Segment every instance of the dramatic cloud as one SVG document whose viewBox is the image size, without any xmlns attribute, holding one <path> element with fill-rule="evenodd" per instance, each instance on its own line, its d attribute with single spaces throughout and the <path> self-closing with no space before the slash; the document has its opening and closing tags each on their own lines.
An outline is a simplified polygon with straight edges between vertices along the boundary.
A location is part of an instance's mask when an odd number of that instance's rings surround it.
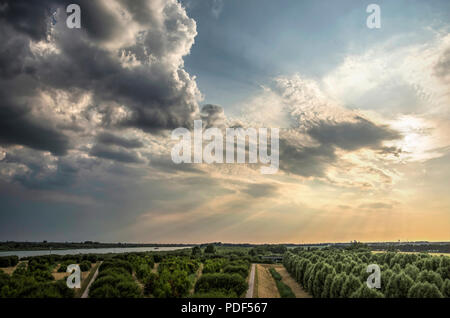
<svg viewBox="0 0 450 318">
<path fill-rule="evenodd" d="M 109 145 L 114 145 L 121 146 L 125 148 L 140 148 L 144 146 L 142 142 L 137 139 L 127 139 L 110 133 L 104 132 L 106 133 L 102 133 L 97 136 L 97 141 L 104 144 Z"/>
<path fill-rule="evenodd" d="M 349 122 L 333 123 L 323 122 L 318 125 L 313 127 L 308 130 L 308 134 L 322 144 L 329 145 L 333 145 L 343 149 L 350 151 L 365 147 L 370 148 L 378 148 L 383 141 L 398 139 L 402 136 L 397 132 L 384 126 L 378 126 L 371 122 L 361 117 L 356 117 L 354 122 Z"/>
<path fill-rule="evenodd" d="M 180 4 L 175 1 L 136 1 L 131 4 L 126 1 L 79 1 L 82 11 L 82 29 L 68 29 L 65 24 L 65 6 L 69 1 L 52 1 L 32 2 L 20 1 L 1 1 L 0 26 L 0 39 L 4 45 L 0 52 L 1 120 L 0 142 L 6 145 L 15 144 L 28 146 L 35 149 L 47 150 L 57 155 L 64 155 L 70 146 L 67 137 L 56 128 L 64 126 L 66 119 L 58 115 L 58 109 L 71 108 L 70 104 L 60 104 L 51 109 L 42 100 L 43 96 L 55 101 L 58 95 L 66 94 L 70 100 L 82 95 L 90 96 L 91 104 L 84 106 L 101 119 L 98 124 L 118 128 L 135 127 L 148 132 L 192 125 L 192 118 L 198 111 L 197 101 L 201 98 L 195 81 L 183 68 L 183 56 L 188 54 L 196 33 L 196 22 L 189 18 Z M 70 119 L 72 127 L 80 127 L 82 109 Z M 50 18 L 55 11 L 57 22 L 54 26 Z M 122 142 L 109 138 L 109 142 Z"/>
</svg>

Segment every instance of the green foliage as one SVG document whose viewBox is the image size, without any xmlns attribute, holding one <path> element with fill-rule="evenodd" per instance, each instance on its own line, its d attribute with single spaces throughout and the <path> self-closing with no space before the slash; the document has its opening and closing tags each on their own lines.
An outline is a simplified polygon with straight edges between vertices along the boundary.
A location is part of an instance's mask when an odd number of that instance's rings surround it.
<svg viewBox="0 0 450 318">
<path fill-rule="evenodd" d="M 165 270 L 172 272 L 177 271 L 175 270 L 185 271 L 188 275 L 196 273 L 199 267 L 199 264 L 197 260 L 189 258 L 190 257 L 168 257 L 163 259 L 160 263 L 158 268 L 158 272 L 160 273 Z"/>
<path fill-rule="evenodd" d="M 393 275 L 390 279 L 387 286 L 386 291 L 385 293 L 386 297 L 393 298 L 405 298 L 408 296 L 408 292 L 411 287 L 414 283 L 414 281 L 407 275 L 402 271 L 401 273 Z"/>
<path fill-rule="evenodd" d="M 195 257 L 200 256 L 202 255 L 202 251 L 200 247 L 198 246 L 194 246 L 192 249 L 192 256 Z"/>
<path fill-rule="evenodd" d="M 438 289 L 442 289 L 441 288 L 443 284 L 443 281 L 440 275 L 437 273 L 430 270 L 420 272 L 417 278 L 417 281 L 420 282 L 428 282 L 437 286 Z"/>
<path fill-rule="evenodd" d="M 274 279 L 278 281 L 281 281 L 282 279 L 281 275 L 273 268 L 271 268 L 273 267 L 269 268 L 269 271 Z"/>
<path fill-rule="evenodd" d="M 200 277 L 195 286 L 195 293 L 202 293 L 214 291 L 218 291 L 228 293 L 233 292 L 239 296 L 243 294 L 248 288 L 248 284 L 242 276 L 237 274 L 230 274 L 215 273 L 211 274 L 204 274 Z"/>
<path fill-rule="evenodd" d="M 0 257 L 0 268 L 13 267 L 17 265 L 19 261 L 19 258 L 16 256 L 3 256 L 5 257 Z"/>
<path fill-rule="evenodd" d="M 211 244 L 209 245 L 205 248 L 205 253 L 212 254 L 214 254 L 216 251 L 216 249 L 214 245 Z"/>
<path fill-rule="evenodd" d="M 131 265 L 129 262 L 118 259 L 113 259 L 115 260 L 105 261 L 99 268 L 99 275 L 90 288 L 89 295 L 92 298 L 137 298 L 143 296 L 140 288 L 136 283 L 131 275 L 132 271 Z"/>
<path fill-rule="evenodd" d="M 92 265 L 90 261 L 86 260 L 82 261 L 79 265 L 80 269 L 82 272 L 86 272 L 90 270 Z"/>
<path fill-rule="evenodd" d="M 441 290 L 444 297 L 449 298 L 450 298 L 450 279 L 446 279 L 444 282 Z"/>
<path fill-rule="evenodd" d="M 179 298 L 184 297 L 188 294 L 191 284 L 188 275 L 186 271 L 179 270 L 175 270 L 172 272 L 165 270 L 159 274 L 158 280 L 157 280 L 153 291 L 153 295 L 158 298 Z"/>
<path fill-rule="evenodd" d="M 330 297 L 333 298 L 341 298 L 341 293 L 343 285 L 347 278 L 347 275 L 344 273 L 339 273 L 333 280 L 330 290 Z"/>
<path fill-rule="evenodd" d="M 282 282 L 282 278 L 280 274 L 273 268 L 270 268 L 269 271 L 274 279 L 281 298 L 295 298 L 295 294 L 292 292 L 291 288 Z"/>
<path fill-rule="evenodd" d="M 360 288 L 362 284 L 360 280 L 352 274 L 351 274 L 349 275 L 348 275 L 342 287 L 341 296 L 343 298 L 348 298 L 356 291 Z"/>
<path fill-rule="evenodd" d="M 369 288 L 366 284 L 362 284 L 362 285 L 358 290 L 351 294 L 350 298 L 382 298 L 385 296 L 381 292 L 373 288 Z"/>
<path fill-rule="evenodd" d="M 408 298 L 442 298 L 443 296 L 442 294 L 436 286 L 436 285 L 431 284 L 428 282 L 416 282 L 410 289 L 408 293 Z"/>
<path fill-rule="evenodd" d="M 205 261 L 203 269 L 203 273 L 219 273 L 228 261 L 224 258 L 217 258 L 213 259 L 210 259 Z"/>
<path fill-rule="evenodd" d="M 412 264 L 407 264 L 405 269 L 405 273 L 410 277 L 412 278 L 410 279 L 416 280 L 420 272 L 419 268 L 416 266 Z"/>
</svg>

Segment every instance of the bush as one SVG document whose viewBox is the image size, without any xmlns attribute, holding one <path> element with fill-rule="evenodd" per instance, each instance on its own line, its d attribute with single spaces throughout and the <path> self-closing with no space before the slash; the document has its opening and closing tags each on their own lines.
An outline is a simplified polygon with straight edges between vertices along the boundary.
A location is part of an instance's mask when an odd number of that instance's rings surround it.
<svg viewBox="0 0 450 318">
<path fill-rule="evenodd" d="M 244 278 L 246 278 L 248 275 L 248 266 L 244 265 L 228 265 L 224 267 L 223 272 L 226 273 L 232 274 L 235 273 L 240 275 Z"/>
<path fill-rule="evenodd" d="M 82 261 L 79 265 L 81 271 L 84 272 L 88 271 L 90 270 L 92 265 L 90 261 L 86 260 L 84 261 Z"/>
<path fill-rule="evenodd" d="M 153 273 L 151 273 L 147 276 L 146 281 L 144 286 L 144 292 L 146 295 L 150 295 L 154 293 L 154 291 L 157 286 L 159 278 L 157 274 Z"/>
<path fill-rule="evenodd" d="M 375 289 L 371 288 L 370 288 L 365 284 L 363 284 L 359 289 L 350 296 L 352 298 L 382 298 L 385 296 L 379 291 Z"/>
<path fill-rule="evenodd" d="M 408 293 L 408 297 L 411 298 L 442 298 L 443 296 L 442 294 L 436 286 L 436 285 L 431 284 L 428 282 L 418 282 L 412 286 Z"/>
<path fill-rule="evenodd" d="M 116 259 L 117 260 L 112 260 L 103 262 L 100 266 L 99 269 L 99 271 L 103 271 L 110 268 L 122 268 L 128 272 L 130 274 L 132 274 L 133 270 L 132 265 L 127 261 Z"/>
<path fill-rule="evenodd" d="M 2 268 L 13 267 L 17 265 L 19 261 L 19 258 L 16 256 L 3 256 L 5 257 L 0 257 L 0 268 Z"/>
<path fill-rule="evenodd" d="M 411 287 L 414 283 L 414 281 L 407 275 L 403 272 L 399 273 L 401 274 L 396 274 L 391 277 L 386 288 L 386 294 L 385 292 L 386 297 L 393 298 L 406 298 Z"/>
<path fill-rule="evenodd" d="M 430 270 L 420 272 L 417 278 L 417 281 L 420 282 L 428 282 L 437 286 L 438 289 L 441 289 L 443 284 L 443 281 L 441 277 L 438 273 L 435 272 Z"/>
<path fill-rule="evenodd" d="M 281 281 L 282 279 L 281 275 L 273 268 L 271 268 L 273 267 L 269 268 L 269 271 L 274 279 L 278 281 Z"/>
<path fill-rule="evenodd" d="M 115 260 L 106 261 L 99 267 L 99 275 L 92 285 L 89 293 L 91 298 L 136 298 L 142 295 L 140 288 L 136 283 L 131 275 L 132 271 L 131 265 L 129 262 L 119 259 L 113 259 Z"/>
<path fill-rule="evenodd" d="M 342 287 L 341 296 L 343 298 L 348 298 L 356 291 L 360 288 L 362 284 L 360 280 L 353 275 L 351 274 L 349 275 L 348 275 Z"/>
<path fill-rule="evenodd" d="M 198 292 L 225 291 L 227 293 L 233 292 L 239 296 L 243 294 L 248 288 L 248 284 L 243 277 L 237 274 L 223 274 L 215 273 L 213 274 L 205 274 L 200 277 L 195 286 L 195 290 L 198 294 Z"/>
<path fill-rule="evenodd" d="M 448 279 L 447 278 L 443 284 L 442 289 L 443 290 L 441 290 L 444 297 L 449 298 L 450 298 L 450 280 Z"/>
<path fill-rule="evenodd" d="M 205 253 L 212 254 L 214 254 L 216 251 L 215 246 L 211 244 L 209 245 L 205 248 Z"/>
</svg>

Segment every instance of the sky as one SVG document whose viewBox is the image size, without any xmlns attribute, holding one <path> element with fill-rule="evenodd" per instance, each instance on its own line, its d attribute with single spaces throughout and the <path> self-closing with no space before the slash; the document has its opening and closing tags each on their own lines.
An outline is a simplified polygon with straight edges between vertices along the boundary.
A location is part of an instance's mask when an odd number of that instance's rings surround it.
<svg viewBox="0 0 450 318">
<path fill-rule="evenodd" d="M 76 241 L 180 243 L 222 242 L 239 243 L 302 243 L 364 241 L 450 241 L 450 198 L 448 194 L 450 175 L 450 1 L 270 0 L 107 0 L 87 1 L 44 0 L 35 2 L 0 0 L 0 231 L 0 240 L 33 241 Z M 192 131 L 194 119 L 214 128 L 279 128 L 279 170 L 274 174 L 260 174 L 260 164 L 176 164 L 171 160 L 172 130 L 182 127 Z M 81 29 L 68 29 L 66 7 L 73 2 L 81 7 Z M 381 28 L 368 29 L 366 7 L 373 2 L 380 6 Z"/>
</svg>

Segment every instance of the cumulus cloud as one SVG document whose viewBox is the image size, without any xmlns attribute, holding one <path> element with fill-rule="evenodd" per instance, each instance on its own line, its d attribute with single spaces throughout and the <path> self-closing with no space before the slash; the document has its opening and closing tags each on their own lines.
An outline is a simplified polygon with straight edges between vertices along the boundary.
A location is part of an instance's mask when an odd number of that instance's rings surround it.
<svg viewBox="0 0 450 318">
<path fill-rule="evenodd" d="M 222 107 L 217 105 L 207 104 L 202 107 L 201 114 L 201 118 L 206 128 L 215 127 L 221 128 L 223 127 L 226 120 L 225 114 L 223 109 Z"/>
<path fill-rule="evenodd" d="M 70 29 L 66 27 L 66 7 L 71 1 L 44 0 L 39 2 L 0 0 L 0 40 L 3 44 L 0 50 L 0 144 L 7 155 L 2 162 L 4 169 L 0 171 L 5 178 L 17 172 L 19 182 L 29 184 L 45 175 L 56 180 L 69 171 L 62 157 L 67 156 L 94 161 L 102 159 L 115 161 L 125 164 L 146 164 L 150 134 L 181 126 L 190 128 L 193 119 L 199 116 L 198 103 L 202 98 L 194 78 L 184 70 L 183 57 L 189 53 L 197 33 L 195 21 L 187 16 L 184 8 L 175 0 L 151 0 L 127 1 L 121 0 L 77 1 L 81 8 L 82 29 Z M 29 152 L 28 155 L 50 158 L 55 164 L 54 169 L 46 169 L 44 165 L 33 165 L 23 159 L 27 154 L 22 151 L 21 160 L 15 155 L 23 146 L 47 153 Z M 76 175 L 77 171 L 71 171 L 69 176 Z M 20 172 L 19 165 L 27 172 Z M 159 148 L 155 147 L 152 151 L 158 152 Z M 74 178 L 67 177 L 68 182 Z"/>
</svg>

